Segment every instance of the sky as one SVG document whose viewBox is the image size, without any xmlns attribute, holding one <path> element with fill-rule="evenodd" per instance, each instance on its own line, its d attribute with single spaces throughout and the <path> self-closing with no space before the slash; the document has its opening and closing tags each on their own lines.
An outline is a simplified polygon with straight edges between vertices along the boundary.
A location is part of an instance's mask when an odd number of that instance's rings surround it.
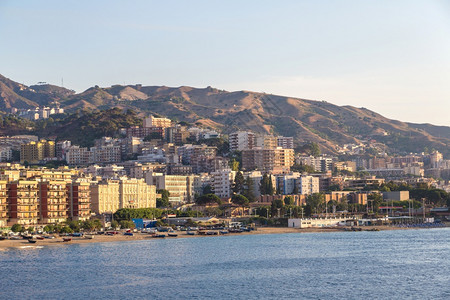
<svg viewBox="0 0 450 300">
<path fill-rule="evenodd" d="M 80 92 L 95 85 L 106 87 L 116 84 L 131 84 L 204 87 L 209 86 L 230 91 L 247 90 L 315 100 L 324 100 L 334 104 L 369 108 L 389 118 L 410 122 L 450 126 L 450 1 L 416 0 L 387 0 L 367 1 L 353 0 L 331 1 L 276 0 L 270 1 L 259 0 L 119 1 L 78 0 L 74 1 L 26 1 L 0 0 L 0 74 L 18 82 L 28 85 L 44 82 L 63 86 Z"/>
</svg>

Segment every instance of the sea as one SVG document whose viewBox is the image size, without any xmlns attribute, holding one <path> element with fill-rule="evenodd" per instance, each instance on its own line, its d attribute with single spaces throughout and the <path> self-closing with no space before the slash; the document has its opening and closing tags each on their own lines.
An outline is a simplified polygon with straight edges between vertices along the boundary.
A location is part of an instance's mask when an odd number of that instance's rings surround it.
<svg viewBox="0 0 450 300">
<path fill-rule="evenodd" d="M 367 232 L 292 233 L 288 234 L 213 236 L 199 238 L 159 239 L 125 242 L 78 244 L 5 250 L 0 252 L 0 299 L 450 299 L 450 227 L 436 229 L 398 230 Z"/>
</svg>

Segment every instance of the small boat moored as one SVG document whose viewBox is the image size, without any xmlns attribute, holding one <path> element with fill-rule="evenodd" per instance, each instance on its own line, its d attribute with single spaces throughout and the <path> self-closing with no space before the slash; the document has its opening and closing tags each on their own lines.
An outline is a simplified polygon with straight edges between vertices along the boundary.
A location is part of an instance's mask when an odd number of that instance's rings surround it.
<svg viewBox="0 0 450 300">
<path fill-rule="evenodd" d="M 72 241 L 72 238 L 66 237 L 67 238 L 63 238 L 63 242 L 68 242 Z"/>
<path fill-rule="evenodd" d="M 38 241 L 33 239 L 28 239 L 28 242 L 31 243 L 35 243 Z"/>
<path fill-rule="evenodd" d="M 169 232 L 168 235 L 170 237 L 177 237 L 178 235 L 179 234 Z"/>
<path fill-rule="evenodd" d="M 167 236 L 164 234 L 154 234 L 153 233 L 152 238 L 164 238 Z"/>
</svg>

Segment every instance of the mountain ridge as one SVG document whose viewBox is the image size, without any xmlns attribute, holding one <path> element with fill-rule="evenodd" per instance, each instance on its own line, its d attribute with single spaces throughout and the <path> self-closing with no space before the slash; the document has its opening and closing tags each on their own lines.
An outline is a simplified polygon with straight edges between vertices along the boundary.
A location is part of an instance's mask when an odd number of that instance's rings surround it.
<svg viewBox="0 0 450 300">
<path fill-rule="evenodd" d="M 328 102 L 285 96 L 254 92 L 245 90 L 230 92 L 210 87 L 196 88 L 187 86 L 173 87 L 164 86 L 118 85 L 103 88 L 95 86 L 80 93 L 72 93 L 66 89 L 45 98 L 39 103 L 23 96 L 30 88 L 0 76 L 0 109 L 5 110 L 17 103 L 23 105 L 48 105 L 56 100 L 67 111 L 106 109 L 116 107 L 123 109 L 132 109 L 142 116 L 150 114 L 163 115 L 175 120 L 201 124 L 221 131 L 226 134 L 236 130 L 249 130 L 259 133 L 293 136 L 297 143 L 317 142 L 325 152 L 336 153 L 336 144 L 358 143 L 364 140 L 374 140 L 385 143 L 390 148 L 405 152 L 420 152 L 427 148 L 433 148 L 449 153 L 450 137 L 450 126 L 436 126 L 428 123 L 422 124 L 410 123 L 389 119 L 373 111 L 348 105 L 338 106 Z"/>
</svg>

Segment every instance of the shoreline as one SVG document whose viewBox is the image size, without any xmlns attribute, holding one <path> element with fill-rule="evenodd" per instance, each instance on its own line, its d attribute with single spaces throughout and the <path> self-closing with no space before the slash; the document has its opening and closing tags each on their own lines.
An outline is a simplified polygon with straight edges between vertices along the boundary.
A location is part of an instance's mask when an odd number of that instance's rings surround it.
<svg viewBox="0 0 450 300">
<path fill-rule="evenodd" d="M 114 242 L 123 242 L 149 240 L 155 239 L 150 234 L 134 233 L 133 237 L 120 234 L 112 236 L 102 235 L 97 235 L 92 239 L 87 239 L 83 237 L 72 237 L 72 241 L 68 242 L 63 242 L 63 237 L 56 237 L 53 239 L 38 240 L 36 243 L 32 244 L 25 240 L 4 240 L 0 241 L 0 252 L 12 249 L 34 249 L 46 246 L 54 247 L 55 246 L 64 246 L 74 244 L 103 243 Z M 347 225 L 346 227 L 318 228 L 303 228 L 305 229 L 282 227 L 259 227 L 255 230 L 250 232 L 234 233 L 229 233 L 223 236 L 255 235 L 262 234 L 276 234 L 299 233 L 312 233 L 335 232 L 354 232 Z M 364 231 L 404 230 L 409 230 L 430 229 L 435 227 L 426 228 L 386 226 L 379 226 L 357 227 Z M 176 237 L 169 237 L 167 235 L 164 239 L 197 238 L 219 237 L 223 235 L 188 235 L 183 231 L 177 232 L 178 236 Z M 449 226 L 437 227 L 435 228 L 448 228 Z M 155 238 L 160 240 L 161 238 Z"/>
</svg>

